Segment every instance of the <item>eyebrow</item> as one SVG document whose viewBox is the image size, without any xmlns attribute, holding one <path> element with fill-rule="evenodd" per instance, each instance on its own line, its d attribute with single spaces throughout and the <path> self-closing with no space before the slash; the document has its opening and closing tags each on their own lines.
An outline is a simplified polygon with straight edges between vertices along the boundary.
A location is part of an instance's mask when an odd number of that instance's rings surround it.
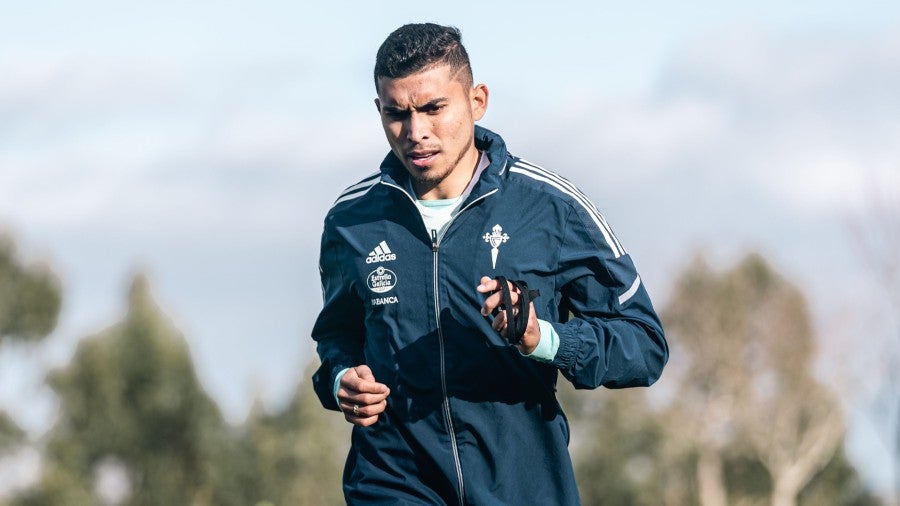
<svg viewBox="0 0 900 506">
<path fill-rule="evenodd" d="M 417 107 L 414 107 L 417 111 L 426 110 L 434 107 L 440 104 L 440 103 L 449 101 L 448 97 L 439 97 L 431 100 Z M 395 106 L 383 106 L 382 109 L 387 113 L 400 113 L 409 112 L 409 108 L 402 108 Z"/>
</svg>

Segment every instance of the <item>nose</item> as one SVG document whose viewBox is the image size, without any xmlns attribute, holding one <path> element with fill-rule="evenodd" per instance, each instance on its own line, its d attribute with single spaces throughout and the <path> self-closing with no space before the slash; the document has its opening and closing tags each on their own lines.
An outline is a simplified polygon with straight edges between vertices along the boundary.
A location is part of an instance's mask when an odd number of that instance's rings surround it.
<svg viewBox="0 0 900 506">
<path fill-rule="evenodd" d="M 419 143 L 429 138 L 429 134 L 430 124 L 424 115 L 413 112 L 409 117 L 407 127 L 407 139 L 413 143 Z"/>
</svg>

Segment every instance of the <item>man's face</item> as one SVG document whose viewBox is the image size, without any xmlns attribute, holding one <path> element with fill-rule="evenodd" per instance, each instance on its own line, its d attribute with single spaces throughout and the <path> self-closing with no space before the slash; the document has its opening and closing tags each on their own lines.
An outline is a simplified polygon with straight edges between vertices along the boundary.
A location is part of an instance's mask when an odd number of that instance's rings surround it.
<svg viewBox="0 0 900 506">
<path fill-rule="evenodd" d="M 474 144 L 474 123 L 483 116 L 487 105 L 487 88 L 481 84 L 469 89 L 454 75 L 450 66 L 442 65 L 398 79 L 380 78 L 377 85 L 378 97 L 375 102 L 380 114 L 386 137 L 393 151 L 413 178 L 415 188 L 421 198 L 444 198 L 455 197 L 456 189 L 461 193 L 471 178 L 478 156 Z"/>
</svg>

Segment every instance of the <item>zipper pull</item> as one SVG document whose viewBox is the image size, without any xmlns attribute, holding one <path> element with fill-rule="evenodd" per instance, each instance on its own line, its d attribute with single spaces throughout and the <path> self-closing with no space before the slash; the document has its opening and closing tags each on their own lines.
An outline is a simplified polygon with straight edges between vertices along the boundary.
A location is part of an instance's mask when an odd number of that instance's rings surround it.
<svg viewBox="0 0 900 506">
<path fill-rule="evenodd" d="M 431 229 L 432 251 L 436 253 L 438 250 L 438 242 L 437 232 L 435 229 Z"/>
</svg>

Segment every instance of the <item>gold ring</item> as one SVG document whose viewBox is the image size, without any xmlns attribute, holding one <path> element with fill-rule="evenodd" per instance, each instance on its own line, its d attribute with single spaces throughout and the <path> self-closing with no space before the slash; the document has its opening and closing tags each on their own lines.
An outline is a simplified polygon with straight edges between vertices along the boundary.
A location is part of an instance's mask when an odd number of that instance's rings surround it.
<svg viewBox="0 0 900 506">
<path fill-rule="evenodd" d="M 359 416 L 359 405 L 354 403 L 352 411 L 354 416 Z"/>
</svg>

